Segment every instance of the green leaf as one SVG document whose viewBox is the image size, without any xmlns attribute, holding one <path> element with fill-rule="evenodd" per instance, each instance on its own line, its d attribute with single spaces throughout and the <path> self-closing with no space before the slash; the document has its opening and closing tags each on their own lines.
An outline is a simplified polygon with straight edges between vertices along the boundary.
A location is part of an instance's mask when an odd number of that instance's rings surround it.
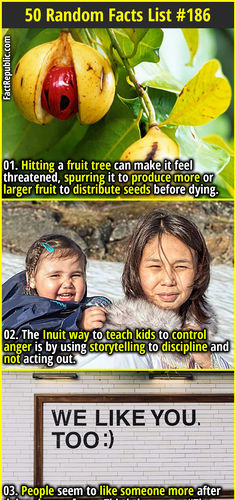
<svg viewBox="0 0 236 500">
<path fill-rule="evenodd" d="M 175 94 L 156 89 L 151 89 L 151 87 L 148 91 L 149 96 L 151 100 L 155 110 L 156 118 L 157 122 L 164 121 L 168 117 L 170 112 L 174 105 L 176 98 Z M 139 112 L 141 106 L 139 98 L 126 98 L 118 96 L 121 101 L 129 107 L 135 117 L 138 117 Z M 170 138 L 175 139 L 176 126 L 167 126 L 163 128 L 163 132 L 167 134 Z M 148 122 L 148 118 L 144 111 L 141 119 L 143 123 L 144 122 Z"/>
<path fill-rule="evenodd" d="M 72 153 L 72 158 L 101 161 L 103 160 L 110 161 L 117 161 L 125 149 L 132 143 L 140 138 L 138 123 L 133 119 L 133 115 L 124 104 L 123 104 L 116 98 L 109 112 L 101 121 L 94 125 L 90 126 L 85 136 Z"/>
<path fill-rule="evenodd" d="M 119 69 L 117 73 L 118 78 L 116 88 L 116 93 L 121 96 L 128 99 L 136 98 L 137 97 L 137 93 L 134 87 L 128 83 L 127 76 L 127 72 L 125 68 L 123 67 L 119 67 Z"/>
<path fill-rule="evenodd" d="M 203 137 L 203 140 L 212 144 L 216 144 L 224 149 L 232 156 L 234 156 L 234 152 L 229 145 L 225 142 L 223 138 L 217 135 L 210 135 L 212 136 Z"/>
<path fill-rule="evenodd" d="M 230 157 L 229 153 L 220 147 L 216 145 L 208 143 L 198 137 L 194 128 L 191 127 L 179 126 L 176 133 L 176 138 L 180 147 L 180 156 L 181 160 L 187 160 L 191 158 L 194 159 L 195 171 L 201 173 L 208 173 L 210 172 L 216 175 L 220 173 L 224 168 L 228 164 Z"/>
<path fill-rule="evenodd" d="M 143 63 L 138 65 L 135 69 L 135 74 L 138 82 L 144 86 L 152 87 L 153 88 L 166 90 L 175 93 L 179 93 L 182 87 L 182 86 L 171 74 L 165 65 L 162 63 L 155 64 L 151 63 Z"/>
<path fill-rule="evenodd" d="M 111 44 L 111 40 L 109 35 L 107 29 L 103 28 L 94 28 L 93 31 L 96 36 L 100 41 L 104 47 L 105 51 L 110 52 Z"/>
<path fill-rule="evenodd" d="M 159 49 L 161 45 L 163 38 L 163 33 L 161 29 L 157 28 L 152 28 L 147 30 L 146 34 L 138 44 L 137 50 L 134 57 L 129 58 L 129 63 L 130 61 L 131 66 L 135 66 L 142 62 L 159 62 Z"/>
<path fill-rule="evenodd" d="M 8 29 L 6 34 L 11 36 L 11 57 L 12 69 L 14 66 L 14 62 L 16 56 L 19 60 L 19 57 L 20 51 L 23 44 L 29 34 L 29 29 Z"/>
<path fill-rule="evenodd" d="M 132 59 L 134 59 L 134 57 L 137 53 L 137 48 L 138 50 L 139 43 L 144 37 L 148 31 L 148 29 L 140 28 L 126 28 L 125 31 L 127 34 L 129 38 L 133 43 Z"/>
<path fill-rule="evenodd" d="M 156 118 L 157 122 L 162 122 L 167 119 L 174 105 L 176 100 L 176 96 L 174 93 L 152 88 L 148 88 L 148 94 L 151 100 L 153 106 L 155 110 Z M 137 117 L 141 106 L 139 98 L 126 98 L 119 96 L 119 97 L 132 111 L 135 117 Z M 163 127 L 163 131 L 169 135 L 174 139 L 173 135 L 176 130 L 176 126 L 166 126 L 168 127 Z M 142 120 L 148 121 L 148 118 L 143 111 Z"/>
<path fill-rule="evenodd" d="M 140 40 L 142 40 L 146 33 L 147 33 L 148 29 L 140 28 L 126 28 L 126 31 L 130 39 L 133 41 L 134 45 L 137 45 Z"/>
<path fill-rule="evenodd" d="M 226 111 L 230 103 L 231 97 L 231 88 L 227 79 L 222 75 L 221 66 L 218 60 L 214 59 L 205 64 L 197 74 L 184 86 L 166 123 L 171 123 L 177 125 L 202 125 L 215 118 Z"/>
<path fill-rule="evenodd" d="M 73 28 L 69 30 L 74 40 L 79 41 L 77 42 L 88 44 L 88 37 L 85 29 L 83 28 Z M 91 36 L 93 36 L 93 31 L 92 29 L 88 29 L 89 33 L 90 31 Z"/>
<path fill-rule="evenodd" d="M 195 56 L 198 50 L 199 44 L 199 29 L 195 28 L 196 29 L 192 29 L 186 28 L 188 29 L 181 29 L 189 49 L 190 55 L 190 59 L 188 63 L 185 65 L 189 66 L 193 66 Z"/>
<path fill-rule="evenodd" d="M 138 97 L 136 98 L 125 98 L 121 96 L 118 95 L 118 96 L 121 101 L 122 102 L 128 106 L 128 107 L 132 112 L 134 117 L 138 117 L 139 112 L 141 107 L 140 99 Z"/>
<path fill-rule="evenodd" d="M 17 45 L 13 60 L 13 65 L 15 65 L 24 54 L 33 47 L 39 44 L 47 41 L 47 35 L 45 36 L 44 32 L 50 32 L 54 34 L 51 35 L 51 39 L 57 38 L 58 35 L 54 32 L 60 32 L 60 30 L 52 29 L 48 30 L 40 29 L 25 29 L 19 28 L 21 29 L 14 29 L 14 34 L 16 31 L 17 41 Z"/>
<path fill-rule="evenodd" d="M 78 120 L 74 120 L 74 124 L 72 126 L 55 145 L 55 146 L 49 149 L 47 153 L 44 154 L 44 159 L 49 161 L 53 159 L 53 161 L 64 161 L 70 158 L 77 162 L 77 158 L 72 158 L 71 153 L 74 149 L 78 143 L 78 141 L 82 140 L 88 129 L 88 126 L 81 126 Z"/>
<path fill-rule="evenodd" d="M 34 34 L 28 42 L 28 44 L 26 48 L 25 47 L 25 52 L 38 45 L 52 41 L 56 40 L 59 36 L 61 32 L 61 29 L 49 28 L 45 28 L 47 29 L 35 30 L 34 29 Z"/>
<path fill-rule="evenodd" d="M 134 56 L 137 52 L 138 45 L 139 43 L 144 37 L 148 31 L 148 29 L 142 29 L 144 28 L 138 29 L 134 28 L 132 29 L 126 29 L 126 32 L 134 44 L 133 54 L 133 58 Z"/>
<path fill-rule="evenodd" d="M 136 30 L 137 32 L 136 39 L 131 37 L 130 36 L 132 30 L 118 28 L 114 28 L 113 30 L 120 46 L 124 54 L 129 60 L 130 65 L 134 66 L 144 61 L 151 62 L 158 62 L 159 58 L 158 54 L 163 38 L 163 33 L 161 29 Z M 107 30 L 103 29 L 95 29 L 94 31 L 104 46 L 105 50 L 110 52 L 111 46 L 111 41 Z M 113 51 L 113 57 L 119 65 L 123 66 L 123 63 L 115 49 Z"/>
<path fill-rule="evenodd" d="M 13 100 L 12 101 L 3 102 L 3 121 L 4 125 L 3 130 L 3 158 L 14 158 L 16 161 L 23 158 L 40 158 L 44 159 L 44 154 L 52 148 L 73 127 L 75 118 L 66 121 L 54 120 L 49 124 L 44 126 L 27 121 L 18 111 Z M 64 157 L 68 156 L 68 151 L 64 151 Z"/>
<path fill-rule="evenodd" d="M 28 29 L 14 29 L 10 28 L 12 29 L 4 29 L 3 32 L 3 37 L 8 36 L 10 36 L 10 41 L 11 47 L 10 52 L 11 50 L 11 61 L 13 60 L 14 56 L 19 48 L 19 46 L 22 40 L 25 36 L 25 32 L 26 34 L 28 31 Z M 3 54 L 4 52 L 4 43 L 3 45 Z"/>
<path fill-rule="evenodd" d="M 230 160 L 224 168 L 217 177 L 217 183 L 220 188 L 222 197 L 233 197 L 234 195 L 234 152 L 231 148 L 221 137 L 216 135 L 205 137 L 202 139 L 208 143 L 215 144 L 219 146 L 228 152 L 230 156 Z"/>
<path fill-rule="evenodd" d="M 156 118 L 157 122 L 161 122 L 166 121 L 174 105 L 176 100 L 176 96 L 174 93 L 152 88 L 150 88 L 148 92 L 150 98 L 154 107 L 156 115 Z"/>
<path fill-rule="evenodd" d="M 129 59 L 132 55 L 134 51 L 134 44 L 127 34 L 126 29 L 119 29 L 115 28 L 117 29 L 113 29 L 114 33 L 121 48 L 123 53 L 124 53 L 125 57 Z M 123 63 L 115 49 L 114 52 L 116 55 L 118 61 L 123 67 Z M 129 61 L 132 66 L 131 60 L 129 60 Z"/>
</svg>

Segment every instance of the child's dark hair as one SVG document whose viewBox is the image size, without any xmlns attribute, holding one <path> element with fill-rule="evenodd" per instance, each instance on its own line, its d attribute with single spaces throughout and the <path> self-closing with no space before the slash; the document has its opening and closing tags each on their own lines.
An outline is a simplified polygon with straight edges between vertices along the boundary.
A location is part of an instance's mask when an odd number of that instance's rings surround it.
<svg viewBox="0 0 236 500">
<path fill-rule="evenodd" d="M 47 234 L 49 235 L 44 235 L 38 239 L 32 244 L 27 253 L 25 262 L 26 266 L 26 272 L 27 282 L 29 282 L 31 277 L 35 272 L 40 260 L 45 257 L 52 256 L 54 251 L 56 251 L 59 257 L 65 258 L 73 256 L 77 256 L 79 260 L 83 263 L 84 271 L 86 270 L 86 256 L 78 244 L 66 236 L 59 234 Z"/>
<path fill-rule="evenodd" d="M 154 209 L 141 218 L 131 238 L 122 278 L 123 287 L 125 294 L 128 298 L 132 298 L 136 297 L 145 298 L 140 282 L 139 269 L 144 248 L 148 242 L 158 235 L 161 237 L 164 233 L 168 233 L 180 239 L 182 242 L 195 251 L 196 259 L 196 275 L 194 280 L 192 293 L 186 303 L 181 306 L 180 313 L 184 325 L 187 313 L 189 313 L 200 323 L 209 321 L 209 307 L 206 299 L 204 295 L 210 280 L 210 256 L 203 236 L 195 224 L 187 218 L 183 216 L 156 209 Z"/>
</svg>

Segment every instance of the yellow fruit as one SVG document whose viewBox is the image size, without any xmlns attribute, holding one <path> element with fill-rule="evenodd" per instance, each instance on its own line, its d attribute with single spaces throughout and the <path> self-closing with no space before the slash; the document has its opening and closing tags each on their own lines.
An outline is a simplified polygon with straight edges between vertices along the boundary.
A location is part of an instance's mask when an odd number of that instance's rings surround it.
<svg viewBox="0 0 236 500">
<path fill-rule="evenodd" d="M 164 133 L 156 126 L 151 126 L 146 136 L 139 140 L 135 142 L 125 150 L 120 159 L 122 161 L 131 161 L 129 162 L 141 161 L 143 162 L 151 160 L 156 161 L 162 161 L 165 159 L 175 160 L 174 159 L 179 157 L 179 148 L 176 142 L 171 139 Z"/>
<path fill-rule="evenodd" d="M 113 101 L 115 92 L 115 79 L 109 62 L 96 50 L 87 45 L 76 42 L 71 38 L 70 44 L 75 72 L 77 76 L 77 81 L 79 105 L 79 119 L 82 124 L 88 124 L 97 122 L 107 113 Z"/>
<path fill-rule="evenodd" d="M 13 75 L 12 84 L 13 94 L 16 105 L 25 118 L 36 123 L 44 124 L 48 123 L 52 120 L 53 116 L 42 107 L 41 96 L 45 79 L 53 67 L 64 67 L 73 68 L 77 85 L 76 96 L 78 118 L 82 124 L 91 124 L 96 122 L 102 118 L 108 111 L 114 99 L 115 87 L 115 79 L 110 65 L 103 55 L 93 48 L 84 44 L 75 41 L 69 32 L 62 32 L 57 40 L 37 46 L 27 52 L 17 64 Z"/>
</svg>

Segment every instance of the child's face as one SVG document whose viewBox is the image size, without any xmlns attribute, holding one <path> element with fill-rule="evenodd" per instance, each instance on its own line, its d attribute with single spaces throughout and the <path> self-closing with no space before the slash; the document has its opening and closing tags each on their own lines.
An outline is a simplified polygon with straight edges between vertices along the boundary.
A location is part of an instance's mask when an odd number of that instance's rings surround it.
<svg viewBox="0 0 236 500">
<path fill-rule="evenodd" d="M 195 258 L 194 251 L 187 246 L 178 238 L 168 233 L 162 235 L 160 242 L 158 235 L 147 243 L 144 249 L 139 269 L 140 280 L 142 289 L 148 301 L 149 301 L 164 309 L 174 310 L 178 312 L 181 305 L 185 303 L 191 294 L 196 270 Z"/>
<path fill-rule="evenodd" d="M 35 288 L 39 296 L 62 301 L 74 301 L 78 302 L 83 298 L 85 291 L 85 276 L 83 263 L 75 256 L 64 258 L 53 256 L 48 256 L 39 261 L 35 275 L 31 277 L 30 282 L 31 288 Z"/>
</svg>

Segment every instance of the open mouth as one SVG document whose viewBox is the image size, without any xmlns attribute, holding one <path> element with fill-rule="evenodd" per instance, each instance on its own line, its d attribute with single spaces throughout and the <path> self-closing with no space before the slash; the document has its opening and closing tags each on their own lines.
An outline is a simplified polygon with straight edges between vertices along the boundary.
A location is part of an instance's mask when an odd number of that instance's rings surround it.
<svg viewBox="0 0 236 500">
<path fill-rule="evenodd" d="M 65 293 L 63 294 L 58 294 L 57 296 L 57 300 L 66 301 L 73 301 L 75 296 L 75 294 L 69 293 Z"/>
</svg>

